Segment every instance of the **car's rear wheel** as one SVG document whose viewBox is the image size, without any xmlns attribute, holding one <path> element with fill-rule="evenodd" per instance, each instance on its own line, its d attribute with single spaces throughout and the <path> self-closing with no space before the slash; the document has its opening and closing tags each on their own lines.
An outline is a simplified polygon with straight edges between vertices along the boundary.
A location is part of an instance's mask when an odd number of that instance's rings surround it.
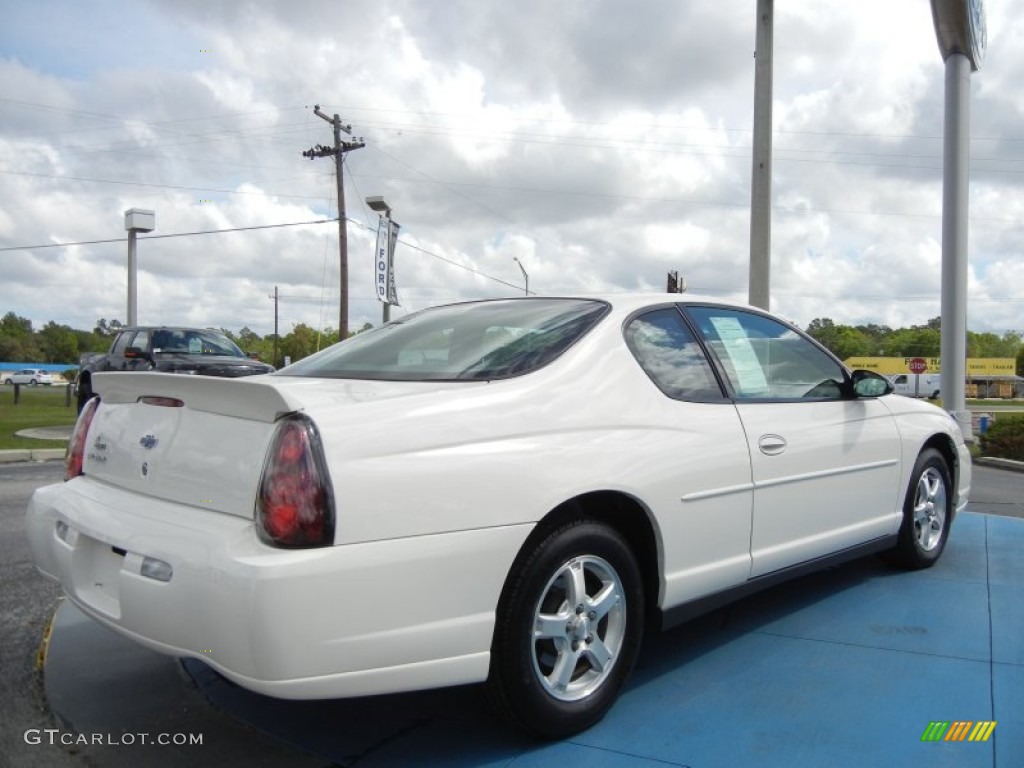
<svg viewBox="0 0 1024 768">
<path fill-rule="evenodd" d="M 35 387 L 38 383 L 36 379 L 32 378 L 34 379 L 30 379 L 29 384 L 31 387 Z"/>
<path fill-rule="evenodd" d="M 945 459 L 937 450 L 929 448 L 923 451 L 916 461 L 904 503 L 903 519 L 899 533 L 897 546 L 892 553 L 894 561 L 906 567 L 919 569 L 932 566 L 940 557 L 946 544 L 954 512 L 952 483 L 949 468 Z"/>
<path fill-rule="evenodd" d="M 546 738 L 559 738 L 579 732 L 599 721 L 613 704 L 636 659 L 642 634 L 644 593 L 639 569 L 628 545 L 616 531 L 596 521 L 580 519 L 551 530 L 519 556 L 498 607 L 487 690 L 497 710 L 521 728 Z"/>
</svg>

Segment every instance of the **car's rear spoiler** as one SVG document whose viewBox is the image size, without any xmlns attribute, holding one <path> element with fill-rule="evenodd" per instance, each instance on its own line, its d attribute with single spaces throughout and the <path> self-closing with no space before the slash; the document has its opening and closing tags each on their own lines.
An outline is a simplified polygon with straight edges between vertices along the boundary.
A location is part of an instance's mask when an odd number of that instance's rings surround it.
<svg viewBox="0 0 1024 768">
<path fill-rule="evenodd" d="M 261 377 L 226 378 L 179 374 L 146 372 L 136 373 L 109 372 L 94 374 L 92 387 L 106 403 L 134 403 L 145 397 L 161 397 L 181 400 L 190 409 L 221 414 L 241 418 L 272 423 L 282 416 L 302 409 L 302 404 L 281 392 L 268 382 L 261 381 Z"/>
</svg>

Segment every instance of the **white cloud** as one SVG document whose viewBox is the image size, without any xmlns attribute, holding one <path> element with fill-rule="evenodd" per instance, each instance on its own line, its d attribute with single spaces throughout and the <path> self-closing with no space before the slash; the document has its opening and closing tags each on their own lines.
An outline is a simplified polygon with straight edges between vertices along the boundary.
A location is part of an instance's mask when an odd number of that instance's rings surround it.
<svg viewBox="0 0 1024 768">
<path fill-rule="evenodd" d="M 509 3 L 469 0 L 427 4 L 396 0 L 253 2 L 241 6 L 186 0 L 143 3 L 137 16 L 118 14 L 110 3 L 69 4 L 47 0 L 36 11 L 73 14 L 81 29 L 63 28 L 64 57 L 29 16 L 15 13 L 0 34 L 0 105 L 0 247 L 121 238 L 124 208 L 154 208 L 158 235 L 313 220 L 335 215 L 333 160 L 306 160 L 300 152 L 332 140 L 330 127 L 311 108 L 339 114 L 367 144 L 345 156 L 352 328 L 381 317 L 373 294 L 371 260 L 376 217 L 361 200 L 383 194 L 404 229 L 395 260 L 403 311 L 461 298 L 517 294 L 523 279 L 513 256 L 528 269 L 531 290 L 552 293 L 663 289 L 666 270 L 679 269 L 693 290 L 742 299 L 747 295 L 754 28 L 754 3 L 582 0 Z M 938 314 L 943 70 L 927 4 L 872 1 L 849 4 L 793 0 L 776 8 L 773 308 L 800 324 L 827 315 L 838 322 L 921 323 Z M 281 292 L 282 324 L 337 325 L 337 224 L 140 241 L 140 319 L 271 331 L 273 286 Z M 1017 82 L 1024 55 L 1016 45 L 1024 0 L 1011 0 L 990 10 L 990 50 L 984 68 L 974 77 L 970 312 L 972 329 L 1022 329 L 1024 296 L 1018 127 L 1024 104 Z M 124 243 L 0 252 L 1 310 L 88 329 L 99 317 L 124 319 Z"/>
</svg>

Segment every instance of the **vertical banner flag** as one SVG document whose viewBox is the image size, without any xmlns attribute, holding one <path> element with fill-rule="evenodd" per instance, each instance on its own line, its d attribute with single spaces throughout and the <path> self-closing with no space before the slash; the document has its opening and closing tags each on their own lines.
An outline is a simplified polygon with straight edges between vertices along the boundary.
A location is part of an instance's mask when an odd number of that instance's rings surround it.
<svg viewBox="0 0 1024 768">
<path fill-rule="evenodd" d="M 379 301 L 388 302 L 389 292 L 388 288 L 390 280 L 388 252 L 389 242 L 390 218 L 380 215 L 375 250 L 375 285 L 376 295 Z"/>
<path fill-rule="evenodd" d="M 375 250 L 375 287 L 376 295 L 379 301 L 395 305 L 399 305 L 393 267 L 394 253 L 400 226 L 388 217 L 380 215 Z"/>
<path fill-rule="evenodd" d="M 400 225 L 389 218 L 390 235 L 388 242 L 388 303 L 395 306 L 400 306 L 397 292 L 395 276 L 394 261 L 394 257 Z"/>
</svg>

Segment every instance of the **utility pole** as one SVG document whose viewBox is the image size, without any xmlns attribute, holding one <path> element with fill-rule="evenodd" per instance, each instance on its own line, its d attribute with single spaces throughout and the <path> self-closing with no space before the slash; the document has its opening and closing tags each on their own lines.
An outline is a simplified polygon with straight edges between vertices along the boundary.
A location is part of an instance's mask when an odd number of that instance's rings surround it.
<svg viewBox="0 0 1024 768">
<path fill-rule="evenodd" d="M 347 226 L 343 178 L 343 157 L 345 153 L 366 146 L 362 139 L 341 141 L 341 132 L 351 135 L 351 125 L 343 125 L 338 114 L 329 117 L 321 111 L 319 105 L 315 105 L 313 113 L 333 126 L 334 147 L 319 145 L 301 154 L 311 159 L 318 157 L 334 156 L 336 165 L 336 180 L 338 207 L 340 276 L 339 341 L 346 339 L 348 335 L 348 308 L 349 304 Z"/>
</svg>

